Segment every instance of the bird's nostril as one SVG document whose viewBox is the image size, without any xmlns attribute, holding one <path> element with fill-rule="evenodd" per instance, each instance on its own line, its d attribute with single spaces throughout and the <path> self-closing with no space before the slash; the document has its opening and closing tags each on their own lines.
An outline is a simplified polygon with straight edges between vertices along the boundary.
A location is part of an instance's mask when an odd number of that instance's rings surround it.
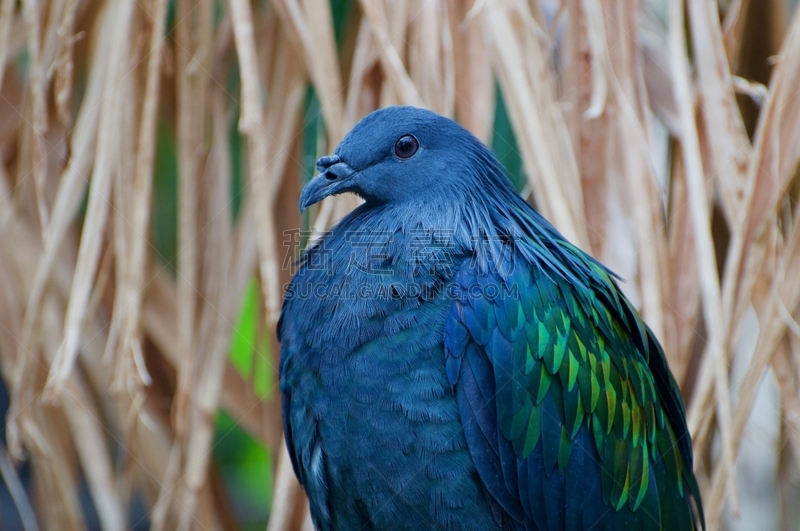
<svg viewBox="0 0 800 531">
<path fill-rule="evenodd" d="M 326 171 L 325 174 L 325 178 L 332 181 L 337 179 L 338 177 L 335 172 L 331 171 Z"/>
<path fill-rule="evenodd" d="M 316 166 L 319 172 L 324 172 L 328 168 L 340 162 L 342 160 L 336 155 L 331 155 L 327 156 L 320 157 L 316 163 Z"/>
</svg>

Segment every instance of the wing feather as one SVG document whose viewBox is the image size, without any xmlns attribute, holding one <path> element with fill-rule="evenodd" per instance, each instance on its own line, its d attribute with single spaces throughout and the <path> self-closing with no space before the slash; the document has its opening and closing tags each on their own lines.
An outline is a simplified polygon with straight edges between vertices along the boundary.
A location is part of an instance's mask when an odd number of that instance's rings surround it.
<svg viewBox="0 0 800 531">
<path fill-rule="evenodd" d="M 456 392 L 469 447 L 479 474 L 488 491 L 513 520 L 527 529 L 584 529 L 598 523 L 600 529 L 625 525 L 633 529 L 671 528 L 694 529 L 690 491 L 699 500 L 692 471 L 692 458 L 681 395 L 668 369 L 661 347 L 606 271 L 587 257 L 581 272 L 545 269 L 541 263 L 531 263 L 507 253 L 503 259 L 510 262 L 498 265 L 474 260 L 464 264 L 457 275 L 458 293 L 446 327 L 445 347 L 448 377 Z M 570 264 L 581 263 L 578 255 Z M 581 253 L 569 246 L 566 251 Z"/>
</svg>

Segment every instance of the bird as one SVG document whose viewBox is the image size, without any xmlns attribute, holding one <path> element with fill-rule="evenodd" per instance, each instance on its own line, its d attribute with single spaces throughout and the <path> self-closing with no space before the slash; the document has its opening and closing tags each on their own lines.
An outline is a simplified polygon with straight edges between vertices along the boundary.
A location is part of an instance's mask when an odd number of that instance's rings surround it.
<svg viewBox="0 0 800 531">
<path fill-rule="evenodd" d="M 620 278 L 569 241 L 517 193 L 493 151 L 456 122 L 425 109 L 397 105 L 366 114 L 343 138 L 333 153 L 317 160 L 318 174 L 305 185 L 300 196 L 300 212 L 329 196 L 352 192 L 364 201 L 301 255 L 286 290 L 277 329 L 281 348 L 279 372 L 284 436 L 293 469 L 308 498 L 311 517 L 316 529 L 617 530 L 689 530 L 705 528 L 683 399 L 657 339 L 619 288 Z"/>
</svg>

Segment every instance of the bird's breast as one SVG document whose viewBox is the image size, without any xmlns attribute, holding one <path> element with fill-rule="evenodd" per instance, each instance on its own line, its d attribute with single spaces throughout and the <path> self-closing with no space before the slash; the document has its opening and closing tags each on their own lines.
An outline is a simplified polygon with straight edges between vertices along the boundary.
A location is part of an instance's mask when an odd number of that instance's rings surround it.
<svg viewBox="0 0 800 531">
<path fill-rule="evenodd" d="M 427 528 L 444 518 L 474 522 L 458 526 L 467 529 L 483 522 L 483 529 L 490 529 L 489 514 L 468 450 L 455 397 L 445 373 L 443 344 L 444 326 L 451 302 L 445 293 L 446 282 L 426 295 L 392 293 L 392 279 L 383 278 L 370 284 L 369 290 L 384 290 L 371 299 L 349 299 L 364 294 L 364 283 L 338 287 L 339 296 L 304 305 L 286 305 L 284 312 L 284 336 L 282 346 L 282 390 L 290 399 L 287 418 L 300 468 L 306 467 L 304 485 L 313 503 L 326 503 L 332 522 L 339 522 L 342 528 L 359 527 L 368 521 L 377 528 Z M 292 325 L 287 320 L 318 324 L 318 328 Z M 454 487 L 464 494 L 464 499 L 450 496 Z"/>
</svg>

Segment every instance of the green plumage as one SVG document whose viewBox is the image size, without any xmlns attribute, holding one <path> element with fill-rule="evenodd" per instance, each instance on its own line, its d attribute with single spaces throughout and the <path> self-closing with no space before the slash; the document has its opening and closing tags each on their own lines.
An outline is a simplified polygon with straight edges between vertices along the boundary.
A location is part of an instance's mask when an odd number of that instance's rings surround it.
<svg viewBox="0 0 800 531">
<path fill-rule="evenodd" d="M 569 466 L 576 452 L 586 451 L 575 443 L 585 432 L 594 445 L 590 452 L 599 462 L 602 500 L 615 511 L 627 510 L 634 515 L 657 515 L 662 524 L 672 522 L 676 529 L 693 529 L 695 524 L 689 505 L 689 493 L 700 500 L 691 468 L 691 454 L 682 400 L 665 362 L 661 347 L 626 298 L 622 297 L 611 274 L 562 239 L 545 249 L 563 261 L 555 266 L 543 260 L 533 264 L 520 258 L 526 249 L 521 245 L 516 260 L 487 266 L 483 270 L 474 265 L 463 269 L 459 277 L 462 286 L 502 284 L 501 296 L 464 298 L 456 314 L 492 363 L 498 426 L 503 437 L 510 441 L 517 461 L 507 462 L 500 451 L 502 474 L 514 476 L 514 468 L 529 460 L 539 446 L 545 474 L 565 476 L 566 490 L 580 488 L 570 484 Z M 452 343 L 450 351 L 457 351 L 464 346 Z M 537 246 L 530 254 L 544 254 Z M 480 365 L 471 366 L 476 373 Z"/>
<path fill-rule="evenodd" d="M 530 414 L 533 403 L 540 404 L 548 391 L 557 396 L 563 429 L 558 438 L 544 440 L 547 466 L 558 465 L 560 472 L 564 471 L 572 449 L 570 442 L 584 423 L 594 434 L 604 473 L 603 494 L 617 510 L 627 502 L 632 510 L 638 509 L 648 485 L 649 461 L 646 457 L 663 457 L 669 473 L 683 491 L 682 462 L 676 458 L 674 435 L 670 426 L 665 426 L 652 375 L 647 366 L 646 353 L 633 345 L 631 336 L 596 297 L 588 315 L 577 301 L 572 288 L 562 281 L 541 277 L 536 284 L 538 293 L 527 293 L 520 302 L 522 306 L 529 305 L 538 322 L 533 336 L 514 333 L 526 326 L 514 317 L 513 323 L 498 319 L 498 329 L 516 337 L 512 344 L 512 350 L 523 354 L 515 365 L 513 386 L 528 391 L 524 398 L 513 401 L 508 415 L 501 415 L 501 431 L 522 451 L 520 457 L 526 459 L 536 445 L 532 438 L 540 435 L 540 414 Z M 659 437 L 655 437 L 653 409 L 659 409 Z M 594 269 L 600 280 L 610 286 L 611 280 L 605 272 Z M 521 424 L 521 419 L 532 419 L 535 425 L 530 428 Z M 641 418 L 651 418 L 650 423 L 642 423 Z M 650 426 L 651 438 L 646 432 L 646 425 Z M 617 308 L 617 314 L 624 314 L 623 308 Z M 512 420 L 509 425 L 502 421 L 507 418 Z M 636 316 L 629 306 L 626 311 Z"/>
</svg>

